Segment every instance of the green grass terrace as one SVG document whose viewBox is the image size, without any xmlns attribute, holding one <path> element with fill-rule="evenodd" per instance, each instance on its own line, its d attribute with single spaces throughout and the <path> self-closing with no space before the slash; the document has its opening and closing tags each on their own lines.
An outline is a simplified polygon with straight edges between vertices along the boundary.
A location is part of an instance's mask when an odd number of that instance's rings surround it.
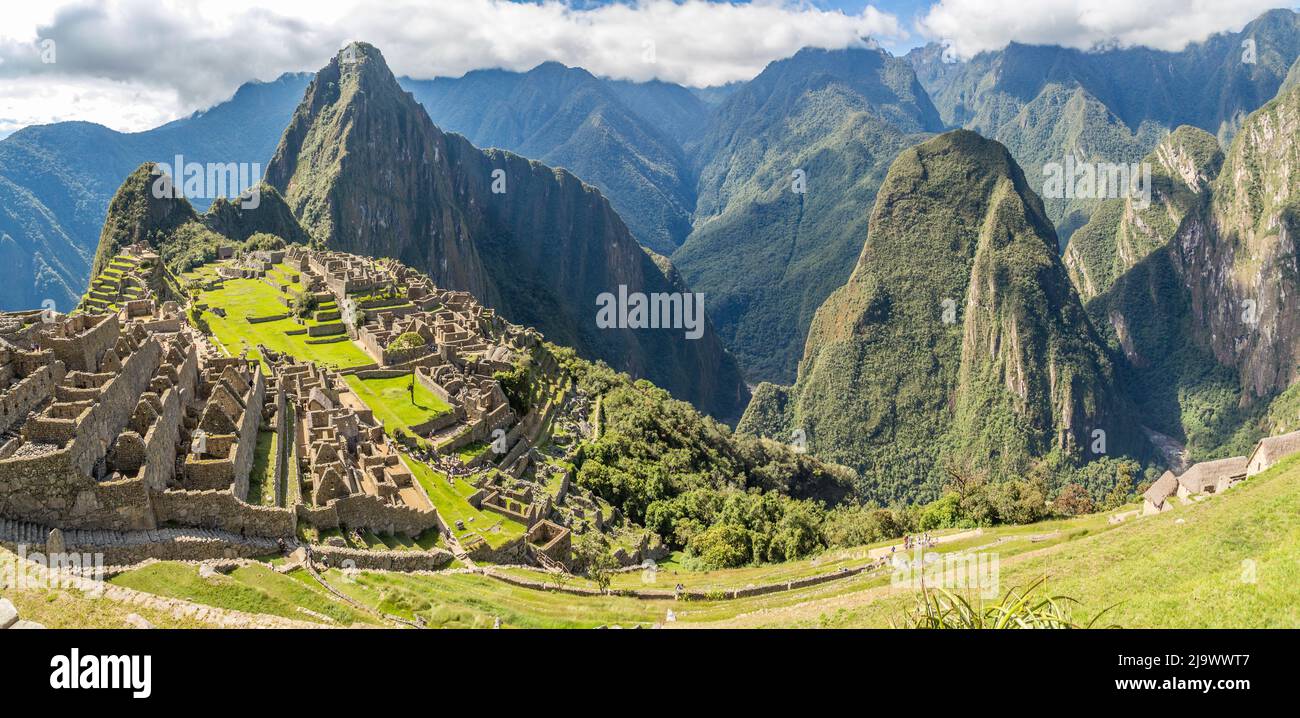
<svg viewBox="0 0 1300 718">
<path fill-rule="evenodd" d="M 476 537 L 480 537 L 492 547 L 497 548 L 520 537 L 527 531 L 523 524 L 494 512 L 475 509 L 467 500 L 477 489 L 462 479 L 456 478 L 450 484 L 446 475 L 411 457 L 404 457 L 405 463 L 426 492 L 450 531 L 463 544 L 470 542 Z M 456 520 L 463 522 L 464 528 L 459 530 L 456 526 Z"/>
<path fill-rule="evenodd" d="M 409 432 L 413 426 L 418 426 L 451 411 L 451 406 L 441 400 L 418 382 L 414 382 L 414 396 L 411 390 L 412 376 L 405 375 L 389 378 L 362 378 L 349 374 L 345 379 L 354 392 L 371 408 L 376 418 L 383 423 L 386 432 L 392 435 L 399 429 Z"/>
<path fill-rule="evenodd" d="M 271 280 L 286 285 L 286 291 L 280 291 L 261 279 L 227 279 L 218 289 L 198 291 L 197 301 L 207 304 L 208 308 L 202 315 L 216 341 L 233 356 L 238 356 L 247 348 L 252 356 L 262 359 L 256 348 L 259 343 L 277 352 L 284 352 L 298 360 L 311 360 L 340 370 L 373 365 L 373 360 L 358 346 L 344 337 L 311 337 L 305 332 L 306 326 L 289 317 L 252 324 L 246 319 L 286 315 L 292 313 L 288 303 L 296 285 L 290 283 L 291 270 L 283 265 L 275 265 L 283 270 Z M 187 274 L 182 279 L 199 279 L 210 281 L 213 276 L 209 264 Z M 223 308 L 227 316 L 221 317 L 212 311 L 216 307 Z"/>
</svg>

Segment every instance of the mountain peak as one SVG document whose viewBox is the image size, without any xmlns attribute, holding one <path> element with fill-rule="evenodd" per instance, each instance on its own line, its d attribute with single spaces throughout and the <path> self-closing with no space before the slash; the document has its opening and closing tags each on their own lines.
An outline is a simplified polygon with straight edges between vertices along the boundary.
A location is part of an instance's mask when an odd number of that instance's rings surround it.
<svg viewBox="0 0 1300 718">
<path fill-rule="evenodd" d="M 110 202 L 92 270 L 92 276 L 96 276 L 109 264 L 119 248 L 141 242 L 152 244 L 181 226 L 198 218 L 191 204 L 185 197 L 169 191 L 169 181 L 161 172 L 157 164 L 150 162 L 141 165 L 125 179 Z"/>
<path fill-rule="evenodd" d="M 850 279 L 824 302 L 814 316 L 796 381 L 793 387 L 761 386 L 739 427 L 776 438 L 803 431 L 812 453 L 856 466 L 876 485 L 864 487 L 877 501 L 933 496 L 944 479 L 941 467 L 952 461 L 967 461 L 995 476 L 1016 475 L 1044 456 L 1081 457 L 1090 431 L 1100 428 L 1116 441 L 1136 434 L 1113 385 L 1113 368 L 1055 254 L 1055 235 L 1039 200 L 1005 146 L 965 129 L 939 135 L 898 155 L 877 195 L 866 244 Z"/>
<path fill-rule="evenodd" d="M 355 42 L 333 58 L 311 83 L 265 173 L 312 236 L 329 248 L 376 257 L 392 257 L 429 274 L 437 285 L 470 292 L 511 321 L 536 327 L 546 336 L 639 377 L 649 378 L 715 416 L 736 417 L 747 396 L 738 369 L 708 326 L 701 341 L 688 341 L 682 332 L 598 328 L 594 308 L 597 296 L 625 287 L 632 292 L 686 293 L 673 272 L 665 272 L 642 250 L 602 193 L 566 173 L 500 150 L 481 151 L 460 135 L 442 133 L 422 106 L 400 87 L 376 48 Z"/>
</svg>

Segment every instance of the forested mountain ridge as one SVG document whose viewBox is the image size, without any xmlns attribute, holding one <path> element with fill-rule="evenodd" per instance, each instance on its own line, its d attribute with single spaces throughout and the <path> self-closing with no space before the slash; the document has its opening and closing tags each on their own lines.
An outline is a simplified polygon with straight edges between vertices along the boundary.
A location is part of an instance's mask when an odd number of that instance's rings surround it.
<svg viewBox="0 0 1300 718">
<path fill-rule="evenodd" d="M 1000 478 L 1022 474 L 1047 457 L 1075 462 L 1111 454 L 1144 455 L 1150 451 L 1126 401 L 1117 390 L 1112 359 L 1086 316 L 1055 249 L 1056 238 L 1041 203 L 1005 147 L 969 131 L 951 131 L 905 151 L 894 162 L 877 197 L 865 245 L 849 281 L 829 297 L 815 315 L 794 386 L 760 385 L 738 429 L 785 440 L 800 439 L 813 454 L 859 469 L 866 494 L 884 502 L 935 498 L 951 466 Z"/>
<path fill-rule="evenodd" d="M 1048 162 L 1063 162 L 1068 155 L 1087 162 L 1134 163 L 1153 150 L 1164 134 L 1183 124 L 1201 128 L 1227 143 L 1247 115 L 1274 97 L 1300 54 L 1300 14 L 1282 8 L 1264 13 L 1237 32 L 1222 32 L 1174 53 L 1140 47 L 1087 50 L 1013 43 L 1001 50 L 981 53 L 967 61 L 952 62 L 937 43 L 910 51 L 907 56 L 947 124 L 971 129 L 1007 144 L 1037 189 L 1042 187 L 1041 166 Z M 1064 244 L 1106 197 L 1079 198 L 1043 197 Z"/>
<path fill-rule="evenodd" d="M 906 63 L 878 50 L 854 49 L 837 51 L 808 50 L 769 65 L 758 77 L 731 93 L 715 111 L 706 135 L 691 151 L 701 164 L 694 233 L 672 256 L 691 285 L 704 292 L 720 335 L 742 363 L 749 381 L 791 382 L 808 326 L 817 307 L 848 277 L 867 231 L 865 207 L 869 207 L 889 165 L 900 151 L 942 128 L 937 114 Z"/>
</svg>

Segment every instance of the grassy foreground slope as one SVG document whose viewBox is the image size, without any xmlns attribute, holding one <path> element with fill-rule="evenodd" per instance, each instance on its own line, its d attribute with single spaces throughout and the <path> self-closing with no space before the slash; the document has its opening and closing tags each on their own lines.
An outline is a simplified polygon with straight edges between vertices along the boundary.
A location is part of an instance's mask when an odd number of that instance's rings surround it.
<svg viewBox="0 0 1300 718">
<path fill-rule="evenodd" d="M 985 551 L 998 553 L 1000 589 L 1022 588 L 1045 577 L 1047 592 L 1079 599 L 1076 616 L 1090 617 L 1112 605 L 1103 622 L 1129 628 L 1219 627 L 1300 627 L 1300 512 L 1300 458 L 1293 458 L 1218 497 L 1183 505 L 1157 516 L 1111 521 L 1112 514 L 1096 514 L 1023 526 L 996 527 L 941 545 L 939 551 Z M 689 627 L 891 627 L 914 602 L 914 590 L 893 588 L 889 569 L 804 588 L 735 600 L 678 601 L 637 599 L 623 596 L 584 597 L 511 585 L 486 576 L 455 572 L 419 575 L 365 572 L 349 577 L 331 570 L 326 580 L 364 607 L 434 626 L 488 627 L 498 618 L 505 627 L 591 627 L 603 625 Z M 196 593 L 176 589 L 196 580 L 194 566 L 158 564 L 118 577 L 114 582 L 163 593 L 211 605 L 309 620 L 317 617 L 292 607 L 310 587 L 308 611 L 331 617 L 318 622 L 356 626 L 374 618 L 315 590 L 305 575 L 280 576 L 265 570 L 214 579 L 215 585 Z M 737 588 L 830 571 L 857 564 L 869 555 L 870 548 L 827 551 L 814 558 L 760 567 L 693 572 L 672 564 L 662 567 L 652 584 L 641 586 L 641 572 L 616 577 L 620 588 L 671 589 L 676 582 L 696 587 Z M 581 578 L 565 580 L 566 586 L 587 586 Z M 676 621 L 665 621 L 670 608 Z M 82 615 L 99 616 L 100 608 Z"/>
<path fill-rule="evenodd" d="M 1300 457 L 1294 457 L 1216 498 L 1175 508 L 1157 516 L 1129 520 L 1111 530 L 1000 559 L 1001 591 L 1045 578 L 1048 592 L 1078 599 L 1076 614 L 1090 617 L 1112 605 L 1103 623 L 1114 623 L 1126 628 L 1300 628 L 1300 510 Z M 730 626 L 805 627 L 888 627 L 913 600 L 912 595 L 884 588 L 741 616 L 722 624 Z"/>
</svg>

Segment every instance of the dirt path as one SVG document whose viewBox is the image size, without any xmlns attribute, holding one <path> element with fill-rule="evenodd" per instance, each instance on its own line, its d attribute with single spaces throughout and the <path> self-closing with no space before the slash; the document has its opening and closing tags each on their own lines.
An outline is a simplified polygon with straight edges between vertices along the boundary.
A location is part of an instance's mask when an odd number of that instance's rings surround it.
<svg viewBox="0 0 1300 718">
<path fill-rule="evenodd" d="M 814 619 L 821 614 L 832 614 L 841 609 L 852 609 L 881 599 L 900 595 L 900 591 L 889 585 L 885 585 L 823 598 L 814 598 L 783 606 L 758 609 L 741 613 L 727 619 L 699 623 L 677 622 L 665 627 L 678 628 L 747 628 L 790 624 L 796 621 Z M 1012 566 L 1044 556 L 1072 543 L 1068 541 L 1026 551 L 1001 560 L 1002 567 Z M 979 533 L 969 531 L 961 538 L 968 538 Z M 1002 538 L 989 544 L 989 546 L 1002 542 Z M 958 539 L 949 537 L 949 542 Z"/>
</svg>

